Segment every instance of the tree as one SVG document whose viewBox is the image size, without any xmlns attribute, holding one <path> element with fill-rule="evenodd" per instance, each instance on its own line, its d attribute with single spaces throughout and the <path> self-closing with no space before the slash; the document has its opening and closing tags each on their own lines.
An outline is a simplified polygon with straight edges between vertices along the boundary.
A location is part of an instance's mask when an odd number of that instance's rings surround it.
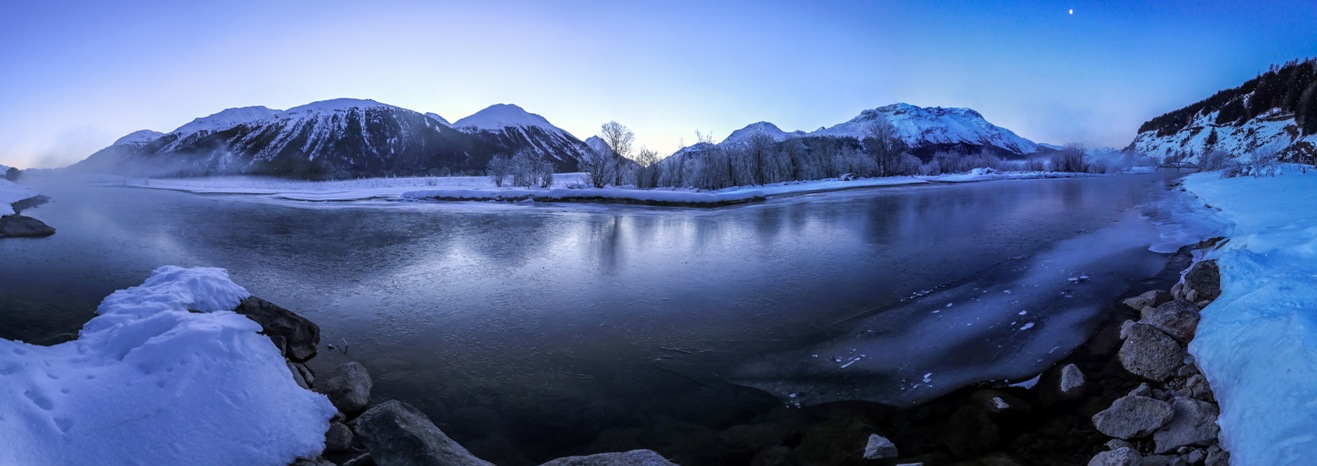
<svg viewBox="0 0 1317 466">
<path fill-rule="evenodd" d="M 616 184 L 621 176 L 622 157 L 629 157 L 634 143 L 634 134 L 626 127 L 615 121 L 609 121 L 601 126 L 600 138 L 607 147 L 591 147 L 581 164 L 592 186 L 601 188 L 611 183 Z"/>
<path fill-rule="evenodd" d="M 510 161 L 506 155 L 500 154 L 493 157 L 490 161 L 487 168 L 486 173 L 492 180 L 497 187 L 502 187 L 506 178 L 509 174 L 511 168 Z"/>
<path fill-rule="evenodd" d="M 1067 144 L 1065 148 L 1053 156 L 1052 163 L 1052 170 L 1059 172 L 1082 172 L 1086 171 L 1085 156 L 1085 147 L 1081 144 L 1073 144 Z"/>
<path fill-rule="evenodd" d="M 639 166 L 633 171 L 634 175 L 634 183 L 637 188 L 644 189 L 652 188 L 657 186 L 659 181 L 659 157 L 656 151 L 643 147 L 636 153 L 636 161 Z"/>
<path fill-rule="evenodd" d="M 900 156 L 907 148 L 898 131 L 891 123 L 883 119 L 877 119 L 867 128 L 863 142 L 865 150 L 872 158 L 876 166 L 877 176 L 891 176 L 900 160 Z"/>
</svg>

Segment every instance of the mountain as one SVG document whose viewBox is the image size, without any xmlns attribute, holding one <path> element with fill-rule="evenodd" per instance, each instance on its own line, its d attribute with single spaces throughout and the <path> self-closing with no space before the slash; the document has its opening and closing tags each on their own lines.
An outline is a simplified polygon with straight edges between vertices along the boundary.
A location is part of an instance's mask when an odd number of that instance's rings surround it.
<svg viewBox="0 0 1317 466">
<path fill-rule="evenodd" d="M 1004 128 L 991 124 L 979 112 L 966 108 L 920 107 L 903 103 L 898 103 L 864 111 L 851 120 L 810 132 L 797 131 L 787 132 L 768 122 L 757 122 L 735 131 L 719 144 L 734 145 L 744 144 L 757 134 L 767 135 L 775 142 L 803 138 L 830 138 L 863 140 L 874 122 L 881 120 L 891 123 L 900 137 L 916 156 L 927 159 L 938 151 L 974 152 L 985 150 L 1006 158 L 1017 158 L 1040 151 L 1039 145 Z"/>
<path fill-rule="evenodd" d="M 451 127 L 452 125 L 448 120 L 437 114 L 432 112 L 428 112 L 424 114 L 442 125 Z"/>
<path fill-rule="evenodd" d="M 511 153 L 527 147 L 552 152 L 559 171 L 575 170 L 577 151 L 558 134 L 567 134 L 547 124 L 525 131 L 491 131 L 494 135 L 454 130 L 439 115 L 421 113 L 371 100 L 333 99 L 278 111 L 264 107 L 234 108 L 196 119 L 164 135 L 139 131 L 73 165 L 70 169 L 135 176 L 201 176 L 246 174 L 312 179 L 336 179 L 356 177 L 482 173 L 491 157 L 499 153 Z"/>
<path fill-rule="evenodd" d="M 1143 124 L 1135 138 L 1126 149 L 1159 159 L 1178 157 L 1197 163 L 1203 154 L 1217 149 L 1235 157 L 1243 157 L 1257 149 L 1275 150 L 1286 159 L 1311 163 L 1317 159 L 1317 59 L 1303 61 L 1295 61 L 1271 69 L 1238 87 L 1221 91 L 1204 100 L 1154 118 Z"/>
<path fill-rule="evenodd" d="M 551 124 L 542 116 L 528 112 L 518 106 L 510 104 L 496 104 L 453 123 L 452 127 L 476 138 L 476 147 L 485 147 L 510 153 L 525 149 L 530 149 L 556 162 L 563 171 L 576 171 L 578 162 L 588 149 L 585 143 L 569 133 Z"/>
</svg>

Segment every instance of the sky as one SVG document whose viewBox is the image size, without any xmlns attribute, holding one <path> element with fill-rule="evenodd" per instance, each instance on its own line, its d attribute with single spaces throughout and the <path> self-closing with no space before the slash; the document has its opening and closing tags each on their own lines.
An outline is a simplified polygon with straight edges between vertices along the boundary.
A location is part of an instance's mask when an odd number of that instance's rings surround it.
<svg viewBox="0 0 1317 466">
<path fill-rule="evenodd" d="M 1317 3 L 1310 0 L 1251 2 L 1173 1 L 1143 2 L 1061 1 L 887 1 L 747 2 L 433 1 L 83 2 L 53 0 L 0 2 L 0 164 L 29 168 L 67 166 L 135 130 L 170 131 L 194 119 L 233 107 L 259 105 L 281 109 L 330 98 L 366 98 L 455 120 L 497 103 L 515 103 L 583 139 L 596 134 L 603 123 L 615 119 L 635 131 L 638 143 L 666 154 L 697 141 L 696 130 L 720 139 L 749 123 L 769 120 L 786 131 L 815 129 L 847 121 L 864 110 L 902 101 L 921 106 L 970 107 L 992 122 L 1038 142 L 1125 147 L 1142 122 L 1241 84 L 1274 64 L 1317 55 Z"/>
</svg>

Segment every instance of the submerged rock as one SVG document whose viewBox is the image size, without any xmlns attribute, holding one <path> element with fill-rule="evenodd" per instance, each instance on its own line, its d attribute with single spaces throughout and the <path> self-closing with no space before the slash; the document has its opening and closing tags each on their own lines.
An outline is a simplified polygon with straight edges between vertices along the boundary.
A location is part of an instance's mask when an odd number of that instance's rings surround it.
<svg viewBox="0 0 1317 466">
<path fill-rule="evenodd" d="M 1094 415 L 1092 419 L 1097 430 L 1108 436 L 1124 439 L 1129 439 L 1143 437 L 1152 433 L 1170 421 L 1176 412 L 1171 405 L 1165 402 L 1142 396 L 1136 396 L 1130 395 L 1116 400 L 1109 408 Z"/>
<path fill-rule="evenodd" d="M 1123 367 L 1131 373 L 1147 379 L 1160 382 L 1175 374 L 1177 369 L 1184 364 L 1185 349 L 1171 337 L 1154 327 L 1143 323 L 1136 323 L 1128 327 L 1127 337 L 1118 353 L 1118 357 Z"/>
<path fill-rule="evenodd" d="M 476 457 L 441 431 L 427 416 L 408 404 L 393 399 L 372 407 L 353 422 L 357 435 L 361 436 L 375 464 L 382 466 L 402 465 L 465 466 L 488 466 L 492 464 Z"/>
<path fill-rule="evenodd" d="M 315 323 L 286 309 L 257 297 L 252 296 L 242 300 L 234 312 L 246 316 L 261 325 L 263 333 L 278 345 L 282 339 L 283 344 L 280 348 L 288 358 L 296 362 L 303 362 L 315 355 L 320 339 L 320 329 Z"/>
<path fill-rule="evenodd" d="M 577 456 L 560 458 L 544 463 L 540 466 L 676 466 L 671 462 L 652 450 L 639 449 L 625 452 L 613 453 L 603 453 L 585 456 Z"/>
<path fill-rule="evenodd" d="M 0 238 L 5 237 L 41 237 L 53 235 L 55 233 L 55 229 L 38 220 L 21 215 L 16 214 L 0 217 Z"/>
<path fill-rule="evenodd" d="M 340 366 L 336 375 L 316 385 L 314 390 L 327 396 L 333 405 L 341 412 L 349 416 L 359 413 L 368 405 L 370 391 L 373 384 L 368 372 L 362 365 L 356 362 L 347 362 Z"/>
</svg>

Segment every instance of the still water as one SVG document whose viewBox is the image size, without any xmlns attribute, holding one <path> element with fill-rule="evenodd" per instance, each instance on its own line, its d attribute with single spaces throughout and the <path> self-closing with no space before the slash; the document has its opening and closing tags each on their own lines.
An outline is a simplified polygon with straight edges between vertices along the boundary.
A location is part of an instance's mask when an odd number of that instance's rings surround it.
<svg viewBox="0 0 1317 466">
<path fill-rule="evenodd" d="M 1104 307 L 1133 281 L 1154 274 L 1165 259 L 1145 249 L 1157 238 L 1139 208 L 1166 192 L 1159 175 L 1125 176 L 879 188 L 781 198 L 753 205 L 707 210 L 624 206 L 388 203 L 288 205 L 253 198 L 65 184 L 49 178 L 26 181 L 54 201 L 26 213 L 59 229 L 52 238 L 0 240 L 0 337 L 47 344 L 71 338 L 109 292 L 138 284 L 158 265 L 220 266 L 251 293 L 294 310 L 321 325 L 322 339 L 347 351 L 323 349 L 311 366 L 322 374 L 344 359 L 361 361 L 375 377 L 375 399 L 402 398 L 428 413 L 445 431 L 480 455 L 503 464 L 539 461 L 558 454 L 608 448 L 611 437 L 665 422 L 696 428 L 725 426 L 768 406 L 861 398 L 893 404 L 915 403 L 978 380 L 1026 378 L 1081 343 Z"/>
</svg>

